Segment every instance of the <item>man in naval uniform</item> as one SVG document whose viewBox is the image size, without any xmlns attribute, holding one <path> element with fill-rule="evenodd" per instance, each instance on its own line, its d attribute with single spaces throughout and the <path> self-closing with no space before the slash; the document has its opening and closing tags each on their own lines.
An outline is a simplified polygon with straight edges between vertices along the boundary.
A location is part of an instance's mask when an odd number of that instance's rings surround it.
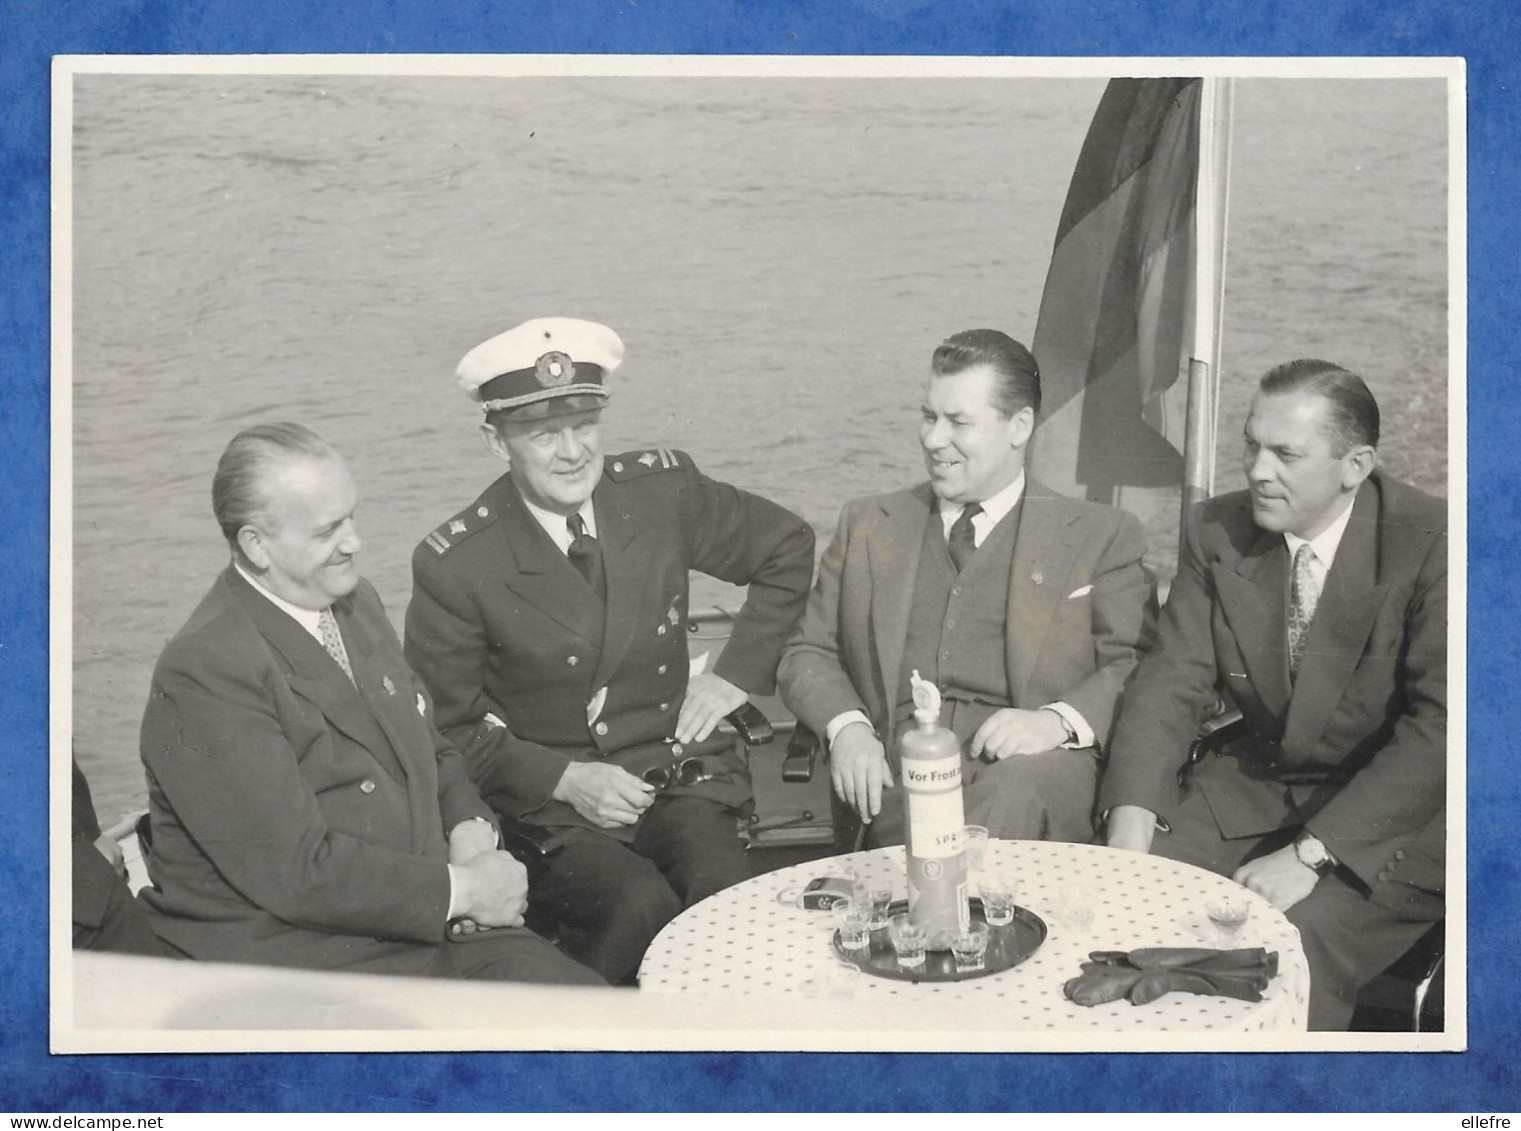
<svg viewBox="0 0 1521 1131">
<path fill-rule="evenodd" d="M 603 380 L 621 364 L 624 345 L 610 328 L 578 319 L 546 318 L 524 323 L 479 345 L 460 361 L 457 384 L 487 412 L 481 430 L 488 448 L 509 468 L 480 497 L 425 538 L 413 556 L 414 590 L 404 632 L 406 656 L 433 695 L 442 728 L 465 751 L 473 781 L 497 812 L 554 831 L 552 850 L 530 861 L 530 921 L 555 929 L 564 949 L 615 983 L 631 981 L 649 941 L 682 908 L 749 875 L 734 819 L 751 801 L 748 773 L 730 741 L 712 733 L 717 723 L 752 695 L 772 692 L 779 654 L 805 602 L 813 564 L 813 534 L 801 519 L 767 500 L 710 479 L 683 452 L 652 448 L 604 458 L 601 413 L 609 394 Z M 728 644 L 710 670 L 688 676 L 688 571 L 694 569 L 749 589 Z"/>
<path fill-rule="evenodd" d="M 803 723 L 827 740 L 832 784 L 839 797 L 868 823 L 867 844 L 902 843 L 904 832 L 895 735 L 912 713 L 909 676 L 915 670 L 942 689 L 942 720 L 962 741 L 965 815 L 997 837 L 1085 841 L 1090 838 L 1099 754 L 1108 737 L 1121 688 L 1136 663 L 1147 588 L 1141 564 L 1145 543 L 1138 521 L 1120 509 L 1058 496 L 1025 474 L 1024 461 L 1040 402 L 1039 369 L 1025 347 L 999 331 L 958 332 L 935 350 L 924 392 L 919 437 L 930 481 L 915 488 L 857 500 L 845 506 L 799 629 L 785 652 L 778 677 L 783 698 Z"/>
<path fill-rule="evenodd" d="M 1358 990 L 1413 945 L 1445 913 L 1447 504 L 1377 471 L 1378 403 L 1361 377 L 1329 362 L 1305 359 L 1282 364 L 1263 376 L 1243 431 L 1247 489 L 1204 502 L 1188 516 L 1178 575 L 1160 621 L 1158 643 L 1127 690 L 1101 793 L 1110 845 L 1187 861 L 1232 877 L 1286 913 L 1299 929 L 1311 973 L 1310 1029 L 1348 1029 Z M 1188 765 L 1187 753 L 1202 716 L 1221 699 L 1244 715 L 1211 755 Z"/>
</svg>

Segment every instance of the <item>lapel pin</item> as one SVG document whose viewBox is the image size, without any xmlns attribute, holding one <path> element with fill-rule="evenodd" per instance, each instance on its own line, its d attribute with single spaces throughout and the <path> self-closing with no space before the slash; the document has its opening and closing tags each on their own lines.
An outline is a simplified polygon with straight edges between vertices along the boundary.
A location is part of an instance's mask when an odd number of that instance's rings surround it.
<svg viewBox="0 0 1521 1131">
<path fill-rule="evenodd" d="M 385 691 L 389 695 L 395 695 L 395 684 L 389 676 L 384 676 L 382 680 L 382 685 Z"/>
</svg>

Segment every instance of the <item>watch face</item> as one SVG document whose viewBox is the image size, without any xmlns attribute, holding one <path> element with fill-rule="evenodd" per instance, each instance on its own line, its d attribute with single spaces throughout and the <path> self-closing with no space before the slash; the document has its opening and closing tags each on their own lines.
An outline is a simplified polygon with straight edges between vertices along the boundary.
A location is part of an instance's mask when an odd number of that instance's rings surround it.
<svg viewBox="0 0 1521 1131">
<path fill-rule="evenodd" d="M 1323 844 L 1315 838 L 1307 836 L 1295 842 L 1296 854 L 1301 862 L 1312 868 L 1317 868 L 1326 864 L 1329 860 L 1329 855 Z"/>
</svg>

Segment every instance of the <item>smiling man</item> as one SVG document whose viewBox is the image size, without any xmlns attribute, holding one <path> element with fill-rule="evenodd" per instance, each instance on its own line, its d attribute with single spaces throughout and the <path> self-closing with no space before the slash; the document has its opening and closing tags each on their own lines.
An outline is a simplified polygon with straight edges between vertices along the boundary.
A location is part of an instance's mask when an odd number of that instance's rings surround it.
<svg viewBox="0 0 1521 1131">
<path fill-rule="evenodd" d="M 525 868 L 499 848 L 490 812 L 469 782 L 458 754 L 437 734 L 426 695 L 408 669 L 377 594 L 358 574 L 357 490 L 343 459 L 323 439 L 299 424 L 279 423 L 246 428 L 226 448 L 212 483 L 213 510 L 233 555 L 229 565 L 158 661 L 142 728 L 141 753 L 149 783 L 152 842 L 146 857 L 151 886 L 141 894 L 155 931 L 174 950 L 194 958 L 359 972 L 595 984 L 599 980 L 522 926 L 527 893 Z"/>
<path fill-rule="evenodd" d="M 1407 950 L 1444 913 L 1446 716 L 1446 504 L 1377 472 L 1378 406 L 1362 377 L 1324 361 L 1298 359 L 1264 375 L 1243 432 L 1247 490 L 1209 500 L 1189 515 L 1178 575 L 1161 619 L 1159 641 L 1127 690 L 1101 793 L 1111 846 L 1168 855 L 1232 876 L 1289 915 L 1299 928 L 1311 971 L 1310 1027 L 1347 1029 L 1358 988 Z M 1204 715 L 1222 700 L 1244 716 L 1210 756 L 1188 766 L 1187 751 Z"/>
<path fill-rule="evenodd" d="M 686 453 L 659 448 L 604 457 L 601 414 L 608 395 L 604 380 L 623 360 L 623 343 L 609 327 L 578 319 L 544 318 L 519 325 L 472 350 L 459 364 L 457 382 L 486 412 L 481 435 L 508 470 L 471 504 L 427 537 L 413 555 L 414 589 L 406 626 L 406 655 L 435 697 L 444 731 L 464 749 L 473 779 L 498 812 L 554 831 L 551 852 L 530 861 L 530 919 L 555 931 L 565 949 L 616 983 L 631 980 L 649 941 L 683 907 L 749 876 L 734 818 L 751 802 L 749 776 L 730 739 L 713 733 L 717 723 L 750 695 L 773 691 L 777 659 L 806 599 L 813 561 L 813 532 L 796 516 L 767 500 L 705 477 Z M 730 640 L 710 670 L 688 675 L 688 574 L 694 569 L 749 589 Z"/>
<path fill-rule="evenodd" d="M 1023 464 L 1041 399 L 1038 368 L 1028 349 L 999 331 L 983 329 L 957 333 L 935 349 L 923 395 L 919 439 L 930 481 L 916 488 L 852 501 L 844 509 L 801 624 L 783 658 L 778 680 L 785 703 L 828 744 L 832 787 L 867 824 L 869 845 L 902 843 L 904 833 L 895 737 L 912 710 L 909 676 L 914 670 L 940 687 L 945 705 L 941 719 L 963 742 L 966 817 L 1000 837 L 1084 841 L 1090 837 L 1099 754 L 1109 733 L 1120 689 L 1136 663 L 1146 592 L 1141 560 L 1146 545 L 1137 520 L 1119 509 L 1057 496 L 1026 476 Z"/>
</svg>

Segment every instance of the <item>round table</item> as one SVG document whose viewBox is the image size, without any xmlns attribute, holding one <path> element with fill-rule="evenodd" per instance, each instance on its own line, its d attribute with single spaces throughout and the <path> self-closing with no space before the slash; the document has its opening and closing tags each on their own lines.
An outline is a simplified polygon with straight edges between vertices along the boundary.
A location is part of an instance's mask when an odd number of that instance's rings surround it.
<svg viewBox="0 0 1521 1131">
<path fill-rule="evenodd" d="M 1024 1030 L 1169 1031 L 1220 1030 L 1234 1032 L 1306 1029 L 1309 975 L 1296 928 L 1264 900 L 1224 877 L 1179 862 L 1096 846 L 1048 842 L 991 840 L 983 868 L 1014 877 L 1019 904 L 1041 916 L 1049 930 L 1044 944 L 1022 964 L 994 975 L 957 982 L 915 983 L 865 975 L 839 979 L 832 944 L 832 916 L 778 901 L 816 876 L 843 875 L 853 866 L 893 879 L 895 898 L 907 897 L 902 846 L 814 861 L 758 876 L 699 902 L 667 925 L 650 946 L 640 970 L 639 985 L 648 992 L 814 996 L 844 993 L 864 1001 L 976 1001 L 997 1012 L 1007 1028 Z M 1124 1000 L 1083 1008 L 1065 998 L 1061 985 L 1078 974 L 1090 950 L 1127 950 L 1156 946 L 1262 947 L 1278 953 L 1278 970 L 1260 1002 L 1174 992 L 1141 1007 Z M 1217 892 L 1241 893 L 1251 905 L 1250 919 L 1229 944 L 1218 939 L 1204 909 Z"/>
</svg>

